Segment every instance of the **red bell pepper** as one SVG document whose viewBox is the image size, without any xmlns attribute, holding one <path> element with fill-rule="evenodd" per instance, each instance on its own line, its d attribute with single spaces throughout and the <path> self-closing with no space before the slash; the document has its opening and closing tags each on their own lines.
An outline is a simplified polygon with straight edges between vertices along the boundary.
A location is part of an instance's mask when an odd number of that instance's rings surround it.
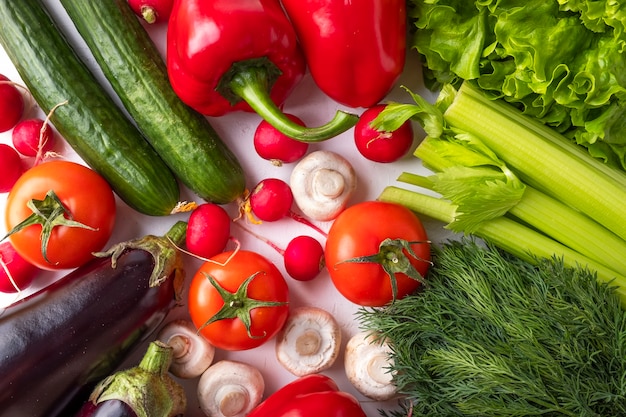
<svg viewBox="0 0 626 417">
<path fill-rule="evenodd" d="M 330 97 L 342 104 L 353 107 L 369 107 L 379 102 L 392 88 L 403 70 L 405 64 L 407 17 L 405 0 L 368 0 L 348 1 L 326 0 L 282 0 L 285 9 L 294 26 L 305 55 L 312 77 L 322 91 Z"/>
<path fill-rule="evenodd" d="M 306 64 L 294 31 L 278 0 L 175 0 L 171 16 L 168 22 L 166 59 L 170 81 L 174 90 L 183 102 L 203 114 L 210 116 L 220 116 L 236 110 L 255 111 L 275 128 L 288 136 L 304 141 L 316 141 L 328 139 L 352 127 L 356 122 L 357 116 L 339 111 L 333 120 L 325 125 L 313 128 L 306 128 L 292 121 L 279 108 L 304 75 Z"/>
<path fill-rule="evenodd" d="M 367 417 L 356 398 L 346 392 L 340 391 L 333 379 L 321 374 L 312 374 L 299 378 L 283 387 L 270 396 L 249 413 L 246 417 Z"/>
</svg>

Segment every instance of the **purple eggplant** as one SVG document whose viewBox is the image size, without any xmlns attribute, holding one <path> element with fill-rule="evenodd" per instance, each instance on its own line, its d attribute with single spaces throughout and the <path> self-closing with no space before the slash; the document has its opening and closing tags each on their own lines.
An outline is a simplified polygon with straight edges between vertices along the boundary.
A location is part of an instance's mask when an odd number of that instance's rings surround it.
<svg viewBox="0 0 626 417">
<path fill-rule="evenodd" d="M 184 241 L 187 223 L 177 222 L 164 237 L 146 236 L 140 239 L 119 244 L 40 291 L 6 308 L 0 316 L 0 417 L 50 417 L 74 415 L 87 399 L 98 382 L 115 371 L 140 343 L 146 340 L 178 302 L 183 276 L 181 255 L 174 245 Z"/>
</svg>

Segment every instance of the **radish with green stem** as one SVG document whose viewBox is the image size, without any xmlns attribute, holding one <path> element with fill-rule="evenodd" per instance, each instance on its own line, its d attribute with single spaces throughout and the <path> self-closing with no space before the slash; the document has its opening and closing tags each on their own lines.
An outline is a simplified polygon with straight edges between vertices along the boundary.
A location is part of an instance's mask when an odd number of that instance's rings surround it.
<svg viewBox="0 0 626 417">
<path fill-rule="evenodd" d="M 283 258 L 285 270 L 291 278 L 300 281 L 308 281 L 312 280 L 318 276 L 320 272 L 325 266 L 324 249 L 320 242 L 311 236 L 305 235 L 297 236 L 290 241 L 285 249 L 281 248 L 275 243 L 243 226 L 239 225 L 245 232 L 249 233 L 258 239 L 266 243 L 280 254 Z"/>
<path fill-rule="evenodd" d="M 231 230 L 230 228 L 232 220 L 224 208 L 217 204 L 211 203 L 206 203 L 198 206 L 191 213 L 188 221 L 186 237 L 186 248 L 192 254 L 205 259 L 208 259 L 222 252 L 226 246 L 231 235 Z"/>
<path fill-rule="evenodd" d="M 312 228 L 324 236 L 326 236 L 326 232 L 302 216 L 294 212 L 292 209 L 294 198 L 291 188 L 285 181 L 277 178 L 266 178 L 258 183 L 254 188 L 244 203 L 243 212 L 250 212 L 260 220 L 270 222 L 277 221 L 285 217 L 289 217 Z"/>
<path fill-rule="evenodd" d="M 396 129 L 392 131 L 380 130 L 373 127 L 371 122 L 385 109 L 386 105 L 380 104 L 365 110 L 360 117 L 354 129 L 354 136 L 356 148 L 362 156 L 371 161 L 383 163 L 388 163 L 393 162 L 401 158 L 408 153 L 413 142 L 414 134 L 410 119 L 406 121 Z"/>
<path fill-rule="evenodd" d="M 22 95 L 16 86 L 17 85 L 5 76 L 0 73 L 0 132 L 8 131 L 14 127 L 22 117 L 24 110 L 24 100 Z"/>
<path fill-rule="evenodd" d="M 6 144 L 0 144 L 0 193 L 8 193 L 23 172 L 23 169 L 21 159 L 17 151 L 12 147 Z"/>
<path fill-rule="evenodd" d="M 309 147 L 309 143 L 296 140 L 282 133 L 265 120 L 261 120 L 255 132 L 253 140 L 254 147 L 258 155 L 264 159 L 271 161 L 275 166 L 280 166 L 284 163 L 291 163 L 297 161 L 305 155 Z M 304 126 L 304 122 L 294 115 L 288 114 L 284 114 L 291 120 L 299 124 Z"/>
<path fill-rule="evenodd" d="M 31 118 L 20 121 L 14 128 L 12 132 L 12 143 L 16 150 L 21 154 L 28 157 L 38 157 L 39 159 L 48 152 L 52 151 L 56 142 L 56 137 L 51 125 L 47 121 L 37 118 Z"/>
</svg>

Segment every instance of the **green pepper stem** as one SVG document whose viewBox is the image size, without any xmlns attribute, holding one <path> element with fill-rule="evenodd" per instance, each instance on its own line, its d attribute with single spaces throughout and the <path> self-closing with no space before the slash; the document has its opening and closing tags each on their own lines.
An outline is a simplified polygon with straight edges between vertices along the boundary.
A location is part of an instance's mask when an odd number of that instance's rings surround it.
<svg viewBox="0 0 626 417">
<path fill-rule="evenodd" d="M 228 85 L 232 92 L 247 102 L 253 110 L 280 132 L 296 140 L 304 142 L 320 142 L 336 136 L 346 131 L 355 125 L 358 119 L 357 115 L 338 110 L 333 119 L 324 125 L 317 127 L 304 127 L 290 120 L 272 100 L 269 93 L 268 82 L 270 75 L 264 66 L 241 66 L 229 81 Z"/>
</svg>

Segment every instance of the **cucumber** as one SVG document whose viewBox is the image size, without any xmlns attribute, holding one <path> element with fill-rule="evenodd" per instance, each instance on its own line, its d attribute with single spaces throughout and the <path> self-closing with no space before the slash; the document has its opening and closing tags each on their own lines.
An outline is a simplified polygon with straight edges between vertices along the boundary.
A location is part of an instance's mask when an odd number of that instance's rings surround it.
<svg viewBox="0 0 626 417">
<path fill-rule="evenodd" d="M 102 175 L 109 183 L 120 198 L 135 210 L 148 215 L 168 215 L 179 202 L 179 185 L 172 172 L 87 68 L 58 29 L 40 0 L 1 0 L 0 5 L 0 42 L 39 106 L 47 113 L 62 102 L 68 101 L 54 110 L 51 120 L 59 132 L 87 165 Z"/>
<path fill-rule="evenodd" d="M 80 0 L 61 0 L 63 6 L 124 106 L 146 138 L 182 183 L 204 200 L 220 204 L 229 203 L 242 196 L 245 190 L 245 179 L 243 170 L 234 154 L 230 151 L 204 116 L 185 105 L 176 94 L 170 85 L 166 66 L 160 53 L 126 0 L 111 0 L 99 2 Z"/>
</svg>

